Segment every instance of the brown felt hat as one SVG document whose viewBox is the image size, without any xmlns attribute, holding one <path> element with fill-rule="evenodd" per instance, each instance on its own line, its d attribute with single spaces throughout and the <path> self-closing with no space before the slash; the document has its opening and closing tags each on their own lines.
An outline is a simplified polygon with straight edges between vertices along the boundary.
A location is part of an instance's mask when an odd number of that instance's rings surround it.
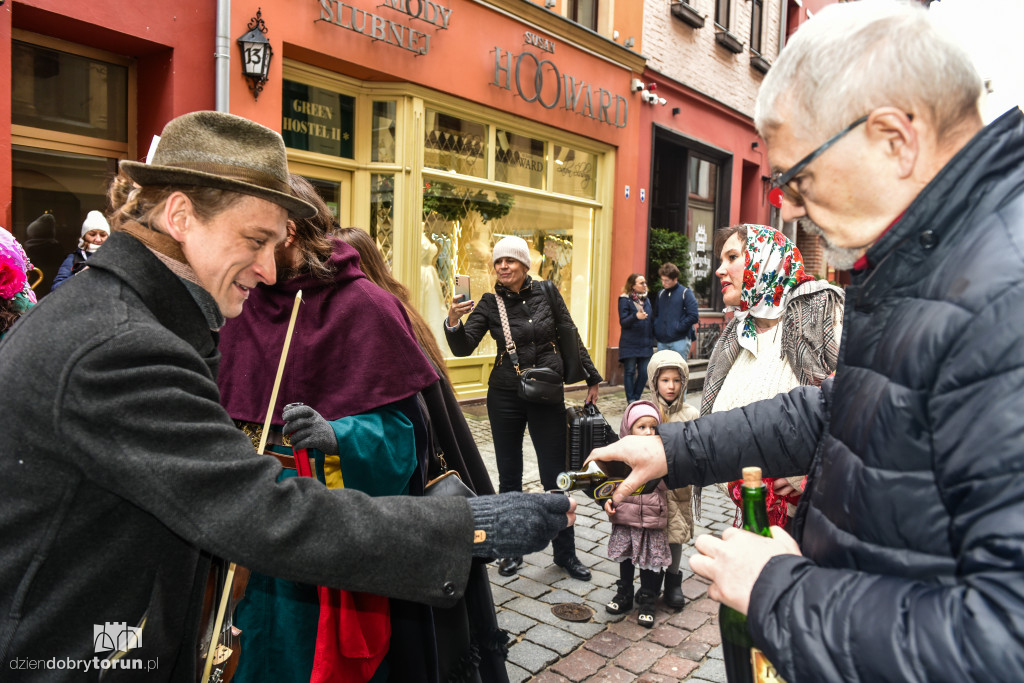
<svg viewBox="0 0 1024 683">
<path fill-rule="evenodd" d="M 295 218 L 308 218 L 316 215 L 316 208 L 292 194 L 288 180 L 287 157 L 283 140 L 278 133 L 257 123 L 232 114 L 212 111 L 199 111 L 182 115 L 170 121 L 164 128 L 150 164 L 125 160 L 120 162 L 120 169 L 132 180 L 142 186 L 199 186 L 227 190 L 258 197 L 282 206 Z"/>
</svg>

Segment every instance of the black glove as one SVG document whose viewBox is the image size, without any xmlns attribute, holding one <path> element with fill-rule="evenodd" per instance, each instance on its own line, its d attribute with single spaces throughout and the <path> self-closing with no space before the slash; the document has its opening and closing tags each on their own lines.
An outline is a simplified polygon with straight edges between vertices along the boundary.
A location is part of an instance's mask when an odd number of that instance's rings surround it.
<svg viewBox="0 0 1024 683">
<path fill-rule="evenodd" d="M 337 438 L 333 429 L 326 419 L 310 407 L 301 403 L 292 403 L 285 406 L 282 413 L 285 422 L 283 433 L 288 436 L 292 447 L 299 449 L 316 449 L 328 454 L 334 454 L 338 449 Z"/>
<path fill-rule="evenodd" d="M 478 557 L 517 557 L 542 550 L 553 537 L 568 525 L 567 515 L 570 505 L 569 497 L 559 494 L 540 494 L 511 492 L 498 495 L 488 495 L 468 499 L 474 519 L 474 529 L 485 531 L 486 539 L 473 545 L 473 556 Z"/>
</svg>

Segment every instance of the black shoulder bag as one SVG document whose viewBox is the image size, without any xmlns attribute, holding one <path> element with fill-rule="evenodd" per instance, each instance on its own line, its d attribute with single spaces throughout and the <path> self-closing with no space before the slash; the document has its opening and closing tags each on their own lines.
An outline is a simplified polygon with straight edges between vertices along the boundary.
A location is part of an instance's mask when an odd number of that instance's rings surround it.
<svg viewBox="0 0 1024 683">
<path fill-rule="evenodd" d="M 539 283 L 543 289 L 555 321 L 557 342 L 560 355 L 562 359 L 564 380 L 565 384 L 573 384 L 587 379 L 588 375 L 583 366 L 580 350 L 581 343 L 577 328 L 570 318 L 567 322 L 561 319 L 560 311 L 555 298 L 555 286 L 553 282 L 541 280 Z"/>
</svg>

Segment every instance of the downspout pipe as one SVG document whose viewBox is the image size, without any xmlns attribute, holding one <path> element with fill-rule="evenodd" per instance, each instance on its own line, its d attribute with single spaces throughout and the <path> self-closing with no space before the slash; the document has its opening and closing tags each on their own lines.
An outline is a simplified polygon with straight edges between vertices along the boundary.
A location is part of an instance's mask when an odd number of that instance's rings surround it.
<svg viewBox="0 0 1024 683">
<path fill-rule="evenodd" d="M 230 92 L 230 31 L 230 0 L 217 0 L 217 13 L 215 47 L 215 105 L 218 112 L 229 112 Z"/>
<path fill-rule="evenodd" d="M 786 46 L 788 18 L 788 0 L 782 0 L 779 42 L 779 53 Z"/>
</svg>

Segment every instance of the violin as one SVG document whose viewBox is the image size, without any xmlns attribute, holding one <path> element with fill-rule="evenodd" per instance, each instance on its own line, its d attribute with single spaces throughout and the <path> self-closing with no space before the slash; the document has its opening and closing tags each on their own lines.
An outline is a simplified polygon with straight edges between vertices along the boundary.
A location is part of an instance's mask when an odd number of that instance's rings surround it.
<svg viewBox="0 0 1024 683">
<path fill-rule="evenodd" d="M 197 682 L 202 683 L 227 683 L 233 677 L 241 655 L 240 631 L 233 626 L 234 609 L 244 596 L 249 576 L 249 570 L 214 556 L 211 561 L 204 597 L 200 623 L 201 625 L 197 656 Z"/>
</svg>

